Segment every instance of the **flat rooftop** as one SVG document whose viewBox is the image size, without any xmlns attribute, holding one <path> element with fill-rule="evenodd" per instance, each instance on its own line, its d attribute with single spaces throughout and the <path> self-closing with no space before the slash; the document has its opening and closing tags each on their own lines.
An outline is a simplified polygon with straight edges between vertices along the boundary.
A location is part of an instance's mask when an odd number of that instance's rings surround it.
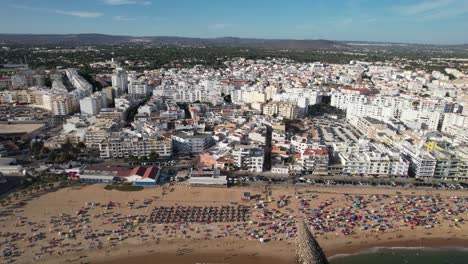
<svg viewBox="0 0 468 264">
<path fill-rule="evenodd" d="M 0 134 L 18 134 L 25 133 L 29 134 L 38 130 L 45 126 L 45 124 L 0 124 Z"/>
</svg>

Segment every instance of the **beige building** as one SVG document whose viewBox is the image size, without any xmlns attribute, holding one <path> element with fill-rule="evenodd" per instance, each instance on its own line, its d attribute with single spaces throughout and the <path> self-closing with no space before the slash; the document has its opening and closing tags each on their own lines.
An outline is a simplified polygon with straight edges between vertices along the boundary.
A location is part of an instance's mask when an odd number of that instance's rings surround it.
<svg viewBox="0 0 468 264">
<path fill-rule="evenodd" d="M 274 102 L 266 104 L 263 107 L 263 113 L 264 115 L 281 117 L 289 119 L 294 119 L 298 117 L 299 115 L 299 110 L 297 106 L 288 103 L 278 102 Z"/>
<path fill-rule="evenodd" d="M 119 133 L 115 133 L 115 134 L 103 141 L 99 145 L 100 154 L 101 158 L 113 158 L 142 157 L 147 157 L 153 152 L 157 153 L 161 157 L 168 157 L 172 155 L 172 140 L 158 137 L 157 138 L 149 137 L 141 137 L 130 135 L 126 135 Z"/>
</svg>

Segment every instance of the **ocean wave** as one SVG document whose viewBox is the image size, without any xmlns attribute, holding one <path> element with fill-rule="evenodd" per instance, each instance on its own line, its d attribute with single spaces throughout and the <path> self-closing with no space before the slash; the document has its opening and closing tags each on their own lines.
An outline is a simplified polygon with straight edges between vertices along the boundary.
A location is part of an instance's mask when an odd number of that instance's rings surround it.
<svg viewBox="0 0 468 264">
<path fill-rule="evenodd" d="M 368 254 L 381 253 L 387 251 L 413 251 L 417 250 L 432 251 L 443 251 L 450 250 L 464 252 L 468 252 L 468 248 L 464 247 L 449 246 L 445 247 L 371 247 L 360 251 L 355 253 L 345 254 L 337 254 L 332 256 L 327 259 L 331 260 L 341 258 L 345 258 L 351 256 Z"/>
</svg>

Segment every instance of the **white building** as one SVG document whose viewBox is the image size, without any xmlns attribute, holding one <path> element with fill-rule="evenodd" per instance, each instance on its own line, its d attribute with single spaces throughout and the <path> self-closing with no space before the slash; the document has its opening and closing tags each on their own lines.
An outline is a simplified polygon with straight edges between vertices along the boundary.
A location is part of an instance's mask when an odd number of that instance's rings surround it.
<svg viewBox="0 0 468 264">
<path fill-rule="evenodd" d="M 190 185 L 199 186 L 227 186 L 227 177 L 223 175 L 220 175 L 220 171 L 218 170 L 206 169 L 201 169 L 195 170 L 191 169 L 189 176 L 189 181 Z"/>
<path fill-rule="evenodd" d="M 439 112 L 434 112 L 409 109 L 404 109 L 401 116 L 400 120 L 408 126 L 413 129 L 418 129 L 437 130 L 442 117 L 442 114 Z"/>
<path fill-rule="evenodd" d="M 264 154 L 264 150 L 255 145 L 238 145 L 232 150 L 232 154 L 234 158 L 234 165 L 241 169 L 256 172 L 263 172 Z"/>
<path fill-rule="evenodd" d="M 433 177 L 435 170 L 437 162 L 435 158 L 426 151 L 413 146 L 407 142 L 401 142 L 397 145 L 400 150 L 402 154 L 406 155 L 410 162 L 409 170 L 411 175 L 417 178 L 422 178 Z"/>
<path fill-rule="evenodd" d="M 172 155 L 172 142 L 170 139 L 166 139 L 159 137 L 150 137 L 139 134 L 134 135 L 125 133 L 117 133 L 110 136 L 110 137 L 98 144 L 101 158 L 113 158 L 142 157 L 148 157 L 153 152 L 157 153 L 161 157 L 168 157 Z"/>
<path fill-rule="evenodd" d="M 128 86 L 128 93 L 132 95 L 140 95 L 144 96 L 148 95 L 151 91 L 147 85 L 144 81 L 136 80 L 131 80 Z"/>
<path fill-rule="evenodd" d="M 94 116 L 98 114 L 102 108 L 106 108 L 107 106 L 107 101 L 106 94 L 102 92 L 96 92 L 96 93 L 88 97 L 84 98 L 80 100 L 80 108 L 81 114 Z"/>
<path fill-rule="evenodd" d="M 112 75 L 112 86 L 117 89 L 116 90 L 118 93 L 118 95 L 121 95 L 128 90 L 128 77 L 124 69 L 120 68 L 117 68 L 115 71 L 114 75 Z"/>
<path fill-rule="evenodd" d="M 184 154 L 196 154 L 201 153 L 213 145 L 213 140 L 211 134 L 196 134 L 192 132 L 187 132 L 181 131 L 173 134 L 172 137 L 174 147 L 174 151 Z"/>
<path fill-rule="evenodd" d="M 299 109 L 296 105 L 288 104 L 290 103 L 276 102 L 270 102 L 272 103 L 265 104 L 263 107 L 263 113 L 264 115 L 281 117 L 289 119 L 294 119 L 298 117 L 299 115 Z"/>
</svg>

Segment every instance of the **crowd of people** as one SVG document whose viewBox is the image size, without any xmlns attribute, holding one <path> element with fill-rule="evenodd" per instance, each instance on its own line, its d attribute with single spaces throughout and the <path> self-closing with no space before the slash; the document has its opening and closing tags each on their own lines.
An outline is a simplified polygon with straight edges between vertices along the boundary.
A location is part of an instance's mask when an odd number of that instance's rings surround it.
<svg viewBox="0 0 468 264">
<path fill-rule="evenodd" d="M 355 234 L 379 234 L 389 231 L 419 228 L 431 228 L 446 225 L 459 230 L 464 224 L 464 216 L 468 211 L 468 199 L 454 196 L 449 198 L 436 195 L 390 195 L 378 194 L 360 195 L 324 194 L 308 192 L 296 192 L 294 197 L 278 192 L 280 196 L 264 198 L 259 194 L 256 200 L 238 202 L 228 205 L 220 203 L 215 206 L 202 205 L 198 206 L 181 206 L 175 202 L 146 200 L 140 201 L 134 199 L 126 202 L 86 202 L 84 206 L 70 205 L 74 208 L 56 215 L 45 214 L 40 217 L 30 215 L 26 218 L 14 203 L 0 210 L 11 210 L 10 214 L 0 217 L 0 259 L 5 263 L 11 263 L 28 255 L 28 262 L 42 260 L 52 256 L 60 256 L 78 252 L 84 254 L 89 250 L 100 249 L 121 245 L 125 241 L 136 244 L 142 241 L 156 241 L 178 239 L 208 240 L 212 239 L 233 238 L 245 240 L 256 240 L 262 243 L 293 239 L 297 234 L 296 222 L 298 217 L 304 218 L 315 236 L 319 239 L 325 239 L 331 234 L 338 236 L 349 236 Z M 20 199 L 17 204 L 25 202 Z"/>
<path fill-rule="evenodd" d="M 463 216 L 467 211 L 467 206 L 468 200 L 464 198 L 453 197 L 449 199 L 444 199 L 438 195 L 430 196 L 422 196 L 412 195 L 408 196 L 398 195 L 393 196 L 385 195 L 351 195 L 345 194 L 341 197 L 332 197 L 322 202 L 316 207 L 310 206 L 310 200 L 302 197 L 300 199 L 300 212 L 306 216 L 309 225 L 316 235 L 325 235 L 328 233 L 333 233 L 346 236 L 362 232 L 378 233 L 390 230 L 399 230 L 405 227 L 413 229 L 418 226 L 430 229 L 441 225 L 443 219 L 445 223 L 450 223 L 450 227 L 456 228 L 460 228 L 464 221 Z"/>
</svg>

